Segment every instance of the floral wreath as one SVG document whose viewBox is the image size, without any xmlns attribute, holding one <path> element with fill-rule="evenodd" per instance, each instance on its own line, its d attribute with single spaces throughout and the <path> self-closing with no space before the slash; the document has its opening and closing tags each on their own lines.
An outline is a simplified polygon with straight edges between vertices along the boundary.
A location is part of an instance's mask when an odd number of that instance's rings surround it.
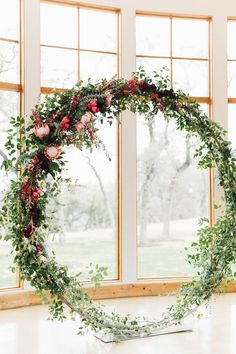
<svg viewBox="0 0 236 354">
<path fill-rule="evenodd" d="M 96 332 L 112 334 L 117 338 L 148 334 L 155 330 L 178 324 L 187 316 L 195 311 L 199 305 L 208 302 L 214 291 L 222 289 L 222 285 L 232 278 L 231 266 L 236 260 L 236 161 L 229 142 L 223 139 L 225 132 L 218 124 L 208 119 L 207 115 L 202 112 L 198 103 L 190 100 L 181 90 L 175 91 L 169 87 L 169 81 L 161 74 L 155 73 L 153 81 L 141 67 L 130 80 L 120 79 L 102 80 L 96 84 L 89 82 L 84 85 L 81 81 L 72 89 L 62 93 L 55 93 L 46 97 L 43 103 L 36 105 L 27 121 L 25 130 L 25 117 L 12 118 L 6 148 L 11 158 L 4 163 L 5 170 L 21 171 L 17 181 L 11 181 L 10 187 L 5 196 L 0 221 L 5 230 L 5 239 L 11 241 L 15 254 L 14 264 L 20 269 L 21 277 L 29 281 L 39 294 L 45 299 L 45 290 L 50 292 L 49 307 L 52 318 L 62 320 L 66 317 L 65 310 L 68 305 L 72 318 L 76 312 L 80 315 L 82 324 L 78 333 L 83 333 L 84 329 L 89 328 Z M 204 168 L 216 167 L 218 173 L 219 185 L 224 189 L 226 208 L 225 215 L 218 218 L 214 226 L 209 226 L 205 219 L 201 220 L 201 227 L 198 231 L 199 239 L 193 245 L 187 260 L 197 268 L 197 276 L 192 282 L 182 286 L 175 305 L 169 306 L 158 320 L 149 320 L 141 318 L 133 318 L 129 315 L 120 317 L 116 312 L 106 313 L 100 305 L 94 303 L 88 296 L 77 276 L 69 276 L 66 266 L 58 264 L 54 256 L 49 256 L 45 244 L 46 236 L 50 229 L 51 218 L 46 209 L 49 199 L 59 194 L 62 170 L 64 165 L 62 146 L 73 145 L 80 149 L 104 147 L 98 136 L 97 122 L 107 122 L 111 124 L 125 109 L 145 115 L 147 119 L 155 119 L 157 112 L 162 112 L 165 119 L 174 120 L 178 130 L 186 130 L 189 135 L 200 137 L 201 144 L 194 154 L 199 160 L 199 167 Z M 105 269 L 98 267 L 93 280 L 97 281 Z M 19 158 L 14 157 L 17 149 L 21 153 Z M 17 136 L 17 143 L 15 147 L 14 140 Z"/>
</svg>

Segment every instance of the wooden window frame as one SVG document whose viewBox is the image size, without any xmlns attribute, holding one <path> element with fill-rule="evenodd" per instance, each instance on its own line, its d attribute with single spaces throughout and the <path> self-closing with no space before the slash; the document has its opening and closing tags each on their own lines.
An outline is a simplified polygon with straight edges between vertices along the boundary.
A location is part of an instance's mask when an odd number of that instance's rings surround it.
<svg viewBox="0 0 236 354">
<path fill-rule="evenodd" d="M 235 97 L 229 97 L 228 95 L 228 104 L 236 104 L 236 94 Z M 227 27 L 228 27 L 228 23 L 231 22 L 235 22 L 236 24 L 236 17 L 228 17 L 227 20 Z M 227 55 L 227 65 L 230 62 L 236 62 L 236 58 L 234 59 L 229 59 Z M 228 28 L 227 29 L 228 32 Z"/>
<path fill-rule="evenodd" d="M 78 82 L 80 79 L 80 53 L 82 52 L 104 54 L 115 56 L 117 60 L 117 68 L 116 70 L 118 79 L 121 77 L 121 56 L 120 33 L 121 29 L 120 28 L 121 22 L 120 9 L 112 7 L 99 6 L 71 1 L 63 0 L 40 0 L 40 4 L 44 3 L 59 6 L 72 7 L 78 9 L 78 43 L 77 47 L 70 47 L 44 44 L 40 42 L 40 48 L 45 47 L 49 48 L 62 49 L 77 51 L 78 55 Z M 110 51 L 96 50 L 84 48 L 80 48 L 80 9 L 84 9 L 102 12 L 107 12 L 116 14 L 116 24 L 117 32 L 116 45 L 117 51 Z M 103 282 L 105 283 L 109 283 L 122 280 L 121 261 L 122 256 L 121 247 L 121 238 L 122 240 L 121 231 L 121 173 L 121 128 L 119 123 L 117 126 L 117 172 L 116 195 L 116 236 L 115 234 L 116 242 L 116 250 L 115 267 L 116 269 L 115 274 L 115 278 L 104 279 Z M 41 94 L 49 94 L 55 92 L 64 92 L 67 90 L 64 88 L 56 88 L 44 86 L 41 86 Z"/>
<path fill-rule="evenodd" d="M 209 109 L 209 119 L 212 119 L 212 75 L 211 71 L 212 53 L 211 43 L 212 23 L 212 17 L 208 16 L 203 16 L 181 15 L 160 13 L 140 11 L 136 11 L 136 17 L 151 17 L 168 18 L 170 21 L 170 56 L 145 55 L 136 52 L 136 58 L 145 58 L 166 59 L 170 60 L 170 83 L 172 88 L 173 82 L 173 60 L 187 60 L 204 61 L 208 63 L 208 96 L 191 96 L 190 98 L 200 103 L 207 104 Z M 208 22 L 208 58 L 184 57 L 178 57 L 172 55 L 173 51 L 173 27 L 172 23 L 175 18 L 179 19 L 196 20 L 204 20 Z M 209 204 L 208 208 L 209 212 L 209 224 L 212 226 L 214 223 L 214 169 L 210 167 L 209 172 L 209 189 L 208 187 Z M 191 275 L 187 276 L 177 276 L 139 277 L 137 268 L 137 281 L 163 281 L 167 280 L 171 282 L 176 282 L 183 283 L 191 281 L 192 277 Z M 137 264 L 138 262 L 138 253 L 137 255 Z M 137 247 L 137 253 L 138 251 L 138 245 Z"/>
<path fill-rule="evenodd" d="M 19 36 L 17 40 L 13 39 L 4 37 L 0 37 L 0 38 L 1 43 L 3 41 L 9 43 L 16 43 L 18 46 L 19 52 L 17 60 L 18 61 L 19 69 L 19 83 L 0 82 L 0 91 L 9 92 L 14 92 L 19 94 L 19 107 L 18 107 L 20 117 L 23 113 L 23 12 L 24 0 L 18 0 L 19 12 Z M 0 287 L 0 292 L 5 291 L 11 290 L 22 289 L 23 287 L 23 282 L 20 278 L 19 268 L 16 271 L 16 281 L 15 285 L 3 287 Z"/>
</svg>

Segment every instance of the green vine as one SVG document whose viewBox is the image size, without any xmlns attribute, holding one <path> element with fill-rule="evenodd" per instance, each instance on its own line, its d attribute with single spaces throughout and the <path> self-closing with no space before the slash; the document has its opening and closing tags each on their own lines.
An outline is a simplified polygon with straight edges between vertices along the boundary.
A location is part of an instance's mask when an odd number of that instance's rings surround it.
<svg viewBox="0 0 236 354">
<path fill-rule="evenodd" d="M 169 88 L 169 81 L 161 74 L 155 73 L 153 81 L 142 68 L 128 81 L 123 79 L 102 80 L 94 84 L 90 82 L 86 85 L 80 82 L 74 88 L 63 93 L 55 93 L 46 97 L 43 103 L 35 106 L 30 116 L 12 118 L 7 142 L 5 146 L 10 158 L 2 163 L 7 171 L 13 170 L 19 174 L 19 179 L 11 181 L 10 187 L 5 196 L 0 218 L 1 226 L 5 230 L 4 239 L 11 241 L 15 254 L 14 264 L 20 269 L 21 277 L 29 282 L 43 298 L 46 290 L 50 292 L 50 312 L 52 317 L 62 321 L 66 316 L 65 308 L 70 307 L 72 318 L 75 313 L 79 313 L 82 323 L 79 334 L 87 327 L 96 332 L 111 333 L 118 338 L 142 334 L 150 334 L 153 330 L 180 323 L 186 316 L 194 312 L 199 305 L 208 301 L 215 290 L 219 289 L 223 283 L 233 277 L 231 267 L 236 258 L 236 161 L 229 142 L 224 139 L 225 132 L 219 125 L 212 121 L 201 111 L 198 103 L 190 100 L 188 96 L 181 91 L 175 91 Z M 49 257 L 45 245 L 45 240 L 50 230 L 51 216 L 47 208 L 50 199 L 60 193 L 61 173 L 64 166 L 62 147 L 66 145 L 73 145 L 80 149 L 104 148 L 98 134 L 97 122 L 112 124 L 125 109 L 143 114 L 149 119 L 156 119 L 157 112 L 162 112 L 165 119 L 174 120 L 178 130 L 186 130 L 190 136 L 199 136 L 202 144 L 195 152 L 200 168 L 216 167 L 220 185 L 224 189 L 226 208 L 225 215 L 219 218 L 211 228 L 204 219 L 198 233 L 198 242 L 194 242 L 187 260 L 197 268 L 197 277 L 189 284 L 182 286 L 175 305 L 168 307 L 160 320 L 151 321 L 144 318 L 133 318 L 128 315 L 123 317 L 114 312 L 107 314 L 100 305 L 95 304 L 88 296 L 77 276 L 69 276 L 66 267 L 57 263 L 54 257 Z M 102 275 L 105 269 L 97 267 L 98 275 Z M 16 157 L 17 150 L 21 152 L 20 158 Z M 97 282 L 98 278 L 94 272 L 93 278 Z"/>
</svg>

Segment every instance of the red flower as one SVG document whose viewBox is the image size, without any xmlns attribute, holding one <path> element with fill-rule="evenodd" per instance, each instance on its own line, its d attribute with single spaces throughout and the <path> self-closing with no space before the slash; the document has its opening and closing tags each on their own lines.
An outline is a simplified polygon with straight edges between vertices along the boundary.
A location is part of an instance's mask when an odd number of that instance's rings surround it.
<svg viewBox="0 0 236 354">
<path fill-rule="evenodd" d="M 35 167 L 40 161 L 40 159 L 38 155 L 34 156 L 34 157 L 32 161 L 32 163 Z"/>
<path fill-rule="evenodd" d="M 134 92 L 134 93 L 139 91 L 137 87 L 139 85 L 139 81 L 138 81 L 137 77 L 133 76 L 128 82 L 128 85 L 131 91 Z"/>
<path fill-rule="evenodd" d="M 42 249 L 42 247 L 40 243 L 39 242 L 36 246 L 36 250 L 38 254 L 41 253 Z"/>
<path fill-rule="evenodd" d="M 41 122 L 41 118 L 38 117 L 34 119 L 34 123 L 37 124 Z"/>
<path fill-rule="evenodd" d="M 33 233 L 34 229 L 34 226 L 31 224 L 29 224 L 23 231 L 24 237 L 29 238 L 29 236 Z"/>
<path fill-rule="evenodd" d="M 97 113 L 99 112 L 99 108 L 97 106 L 97 101 L 91 101 L 91 102 L 87 104 L 87 106 L 93 113 Z"/>
<path fill-rule="evenodd" d="M 32 111 L 32 115 L 35 116 L 39 115 L 38 114 L 38 113 L 34 108 Z"/>
<path fill-rule="evenodd" d="M 75 96 L 73 99 L 72 105 L 72 109 L 76 109 L 76 108 L 78 104 L 78 96 Z"/>
<path fill-rule="evenodd" d="M 70 118 L 67 116 L 66 116 L 61 120 L 60 125 L 60 130 L 63 131 L 68 130 L 70 126 Z"/>
<path fill-rule="evenodd" d="M 52 116 L 48 118 L 48 123 L 51 124 L 54 122 L 54 117 Z"/>
<path fill-rule="evenodd" d="M 42 189 L 41 188 L 37 188 L 37 189 L 33 191 L 32 196 L 33 199 L 35 200 L 39 198 L 41 193 L 42 193 Z"/>
<path fill-rule="evenodd" d="M 38 199 L 40 195 L 39 194 L 38 192 L 33 192 L 32 194 L 32 198 L 36 200 L 37 199 Z"/>
<path fill-rule="evenodd" d="M 153 100 L 158 98 L 158 94 L 151 94 L 150 99 Z"/>
</svg>

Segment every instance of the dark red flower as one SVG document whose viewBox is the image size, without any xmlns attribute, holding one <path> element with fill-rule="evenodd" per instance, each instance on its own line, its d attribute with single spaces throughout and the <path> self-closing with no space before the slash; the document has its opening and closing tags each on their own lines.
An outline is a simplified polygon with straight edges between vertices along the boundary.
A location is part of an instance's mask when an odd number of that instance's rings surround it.
<svg viewBox="0 0 236 354">
<path fill-rule="evenodd" d="M 54 117 L 52 116 L 48 118 L 48 124 L 52 124 L 54 121 Z"/>
<path fill-rule="evenodd" d="M 61 120 L 60 125 L 60 130 L 63 131 L 68 130 L 70 126 L 70 118 L 67 116 L 66 116 Z"/>
<path fill-rule="evenodd" d="M 34 230 L 34 226 L 31 224 L 29 224 L 23 231 L 24 237 L 29 238 L 33 232 Z"/>
<path fill-rule="evenodd" d="M 87 104 L 87 106 L 93 113 L 97 113 L 99 112 L 99 108 L 97 106 L 97 101 L 91 101 L 91 102 Z"/>
<path fill-rule="evenodd" d="M 79 101 L 78 96 L 76 96 L 73 98 L 72 105 L 72 109 L 76 109 L 76 108 L 78 104 L 78 99 Z"/>
<path fill-rule="evenodd" d="M 120 95 L 125 97 L 129 95 L 129 93 L 126 88 L 124 88 L 124 87 L 119 90 Z"/>
<path fill-rule="evenodd" d="M 40 209 L 34 204 L 32 204 L 30 208 L 30 218 L 32 218 L 34 225 L 38 225 L 40 224 L 40 220 L 42 213 Z"/>
</svg>

